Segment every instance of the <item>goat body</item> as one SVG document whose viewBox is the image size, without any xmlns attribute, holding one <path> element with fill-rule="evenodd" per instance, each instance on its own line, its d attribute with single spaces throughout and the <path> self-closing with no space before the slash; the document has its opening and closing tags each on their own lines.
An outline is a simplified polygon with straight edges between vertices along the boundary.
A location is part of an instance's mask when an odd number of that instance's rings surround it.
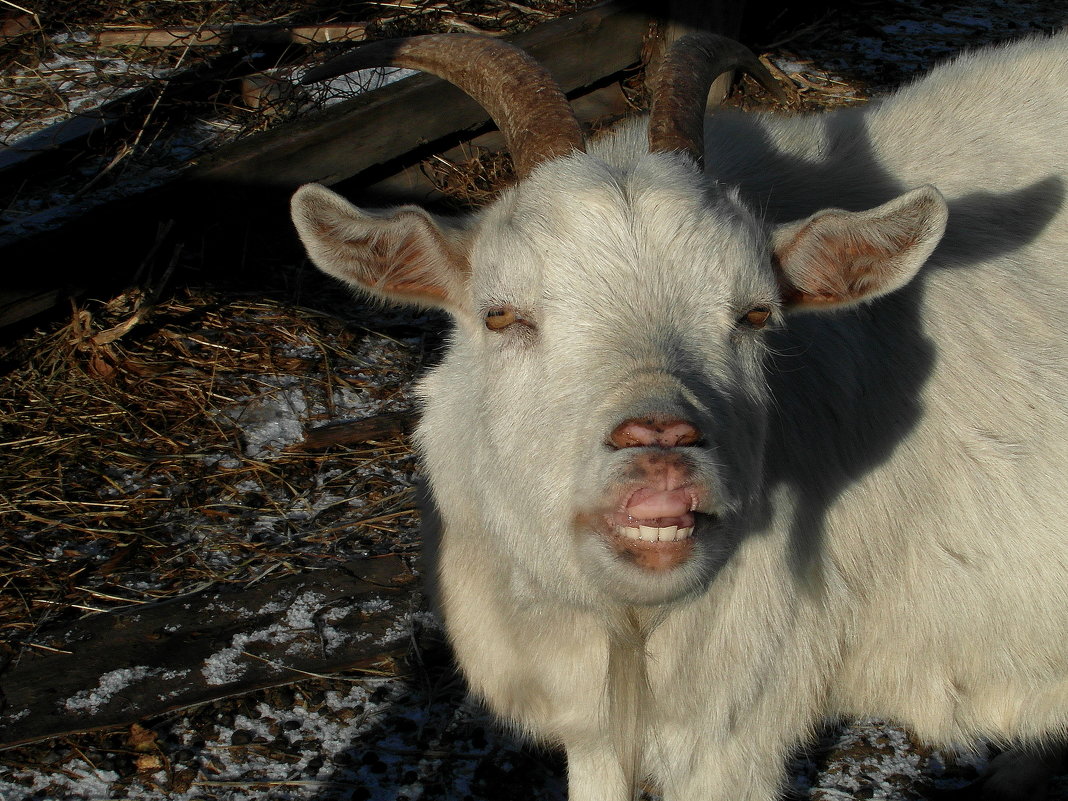
<svg viewBox="0 0 1068 801">
<path fill-rule="evenodd" d="M 425 412 L 416 437 L 440 524 L 439 580 L 445 623 L 472 690 L 518 730 L 566 747 L 572 801 L 623 801 L 647 777 L 669 801 L 777 799 L 788 754 L 829 716 L 879 716 L 900 722 L 932 744 L 965 745 L 979 738 L 1036 744 L 1063 737 L 1068 727 L 1068 363 L 1062 353 L 1068 319 L 1066 172 L 1068 159 L 1068 34 L 965 54 L 910 86 L 864 107 L 804 116 L 719 113 L 706 120 L 704 171 L 687 154 L 649 147 L 646 120 L 634 120 L 568 154 L 545 157 L 486 209 L 465 219 L 436 218 L 413 206 L 369 213 L 314 185 L 294 197 L 294 220 L 318 266 L 376 296 L 446 308 L 456 320 L 448 353 L 419 386 Z"/>
</svg>

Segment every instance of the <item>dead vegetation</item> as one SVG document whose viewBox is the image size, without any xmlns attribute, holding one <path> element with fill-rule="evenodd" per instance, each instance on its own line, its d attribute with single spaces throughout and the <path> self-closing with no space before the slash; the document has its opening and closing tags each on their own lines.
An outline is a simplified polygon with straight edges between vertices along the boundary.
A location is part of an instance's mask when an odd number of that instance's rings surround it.
<svg viewBox="0 0 1068 801">
<path fill-rule="evenodd" d="M 0 588 L 0 625 L 7 639 L 30 640 L 36 628 L 76 610 L 97 611 L 163 598 L 215 582 L 249 582 L 381 549 L 385 534 L 414 526 L 411 492 L 395 488 L 396 476 L 410 483 L 412 453 L 402 440 L 323 454 L 284 452 L 302 432 L 281 433 L 274 452 L 264 442 L 242 439 L 241 429 L 255 432 L 257 414 L 267 427 L 288 408 L 309 423 L 410 407 L 406 390 L 423 352 L 423 335 L 396 338 L 346 329 L 338 320 L 275 302 L 188 292 L 155 306 L 128 335 L 115 336 L 136 311 L 136 292 L 74 310 L 70 323 L 52 332 L 34 334 L 6 353 L 10 365 L 0 398 L 0 429 L 5 457 L 0 465 L 0 526 L 9 534 L 0 541 L 0 562 L 6 566 Z"/>
<path fill-rule="evenodd" d="M 168 250 L 147 254 L 139 286 L 110 298 L 83 301 L 62 316 L 0 344 L 0 638 L 4 661 L 36 646 L 41 628 L 97 613 L 182 595 L 215 583 L 249 585 L 367 555 L 396 552 L 413 561 L 420 550 L 414 499 L 414 455 L 405 435 L 317 452 L 293 447 L 316 424 L 412 409 L 411 382 L 438 349 L 443 324 L 437 318 L 364 306 L 293 267 L 300 261 L 285 231 L 264 235 L 280 244 L 277 263 L 241 271 L 243 283 L 211 286 L 204 278 L 233 268 L 199 243 L 168 243 Z M 476 713 L 461 707 L 462 689 L 449 669 L 447 652 L 432 638 L 418 638 L 410 664 L 397 667 L 407 683 L 370 685 L 340 711 L 328 698 L 353 686 L 349 677 L 314 679 L 152 721 L 148 730 L 87 734 L 0 754 L 0 770 L 43 797 L 73 797 L 70 783 L 110 775 L 98 795 L 208 798 L 297 797 L 315 783 L 320 797 L 372 798 L 376 786 L 403 787 L 422 781 L 427 798 L 453 798 L 452 788 L 466 785 L 470 797 L 512 799 L 560 792 L 553 757 L 495 742 Z M 489 0 L 341 2 L 121 2 L 61 0 L 35 3 L 0 0 L 8 37 L 0 41 L 0 137 L 14 137 L 109 90 L 150 92 L 134 125 L 56 181 L 67 195 L 119 178 L 129 164 L 159 158 L 174 120 L 191 118 L 233 136 L 253 132 L 303 112 L 305 99 L 253 108 L 239 78 L 297 70 L 304 59 L 326 59 L 335 45 L 232 43 L 234 27 L 362 26 L 370 38 L 452 29 L 507 33 L 573 9 L 574 2 Z M 834 20 L 824 18 L 788 37 L 764 61 L 787 87 L 797 110 L 863 101 L 866 84 L 808 60 Z M 512 174 L 506 155 L 487 153 L 461 163 L 431 158 L 422 168 L 460 207 L 483 205 Z M 290 725 L 329 712 L 336 719 L 373 721 L 355 731 L 366 745 L 345 749 L 326 770 L 305 752 L 325 752 L 307 729 Z M 202 98 L 169 100 L 167 76 L 215 59 L 229 72 Z M 177 31 L 168 45 L 100 45 L 101 37 L 121 30 L 141 37 L 147 31 Z M 21 183 L 3 191 L 9 217 L 36 211 L 48 200 L 26 201 Z M 749 110 L 767 102 L 747 80 L 729 101 Z M 403 695 L 427 715 L 374 711 Z M 292 764 L 286 779 L 263 781 L 261 764 Z M 251 718 L 264 723 L 266 736 L 252 731 Z M 383 746 L 399 730 L 411 737 Z M 219 44 L 202 44 L 208 33 L 220 35 Z"/>
<path fill-rule="evenodd" d="M 239 2 L 155 2 L 132 5 L 109 0 L 40 2 L 21 4 L 6 0 L 0 7 L 0 91 L 7 101 L 0 109 L 0 129 L 4 141 L 11 141 L 25 131 L 58 114 L 78 111 L 111 89 L 126 91 L 144 86 L 155 86 L 162 102 L 155 114 L 170 116 L 165 97 L 167 81 L 177 69 L 193 69 L 226 54 L 236 76 L 241 77 L 240 62 L 247 61 L 264 73 L 301 63 L 303 68 L 336 52 L 335 43 L 439 31 L 459 30 L 497 35 L 513 33 L 578 7 L 578 3 L 555 0 L 532 0 L 526 4 L 503 0 L 457 0 L 450 2 L 395 0 L 278 2 L 274 0 L 243 0 Z M 265 125 L 241 99 L 240 87 L 219 86 L 200 113 L 211 110 L 220 115 L 215 124 L 228 124 L 240 130 L 255 130 Z"/>
</svg>

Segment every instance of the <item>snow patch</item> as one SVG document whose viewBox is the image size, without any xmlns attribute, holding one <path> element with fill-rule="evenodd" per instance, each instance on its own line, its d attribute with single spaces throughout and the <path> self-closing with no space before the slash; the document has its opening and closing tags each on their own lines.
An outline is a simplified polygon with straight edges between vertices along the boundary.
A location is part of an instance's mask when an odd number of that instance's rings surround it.
<svg viewBox="0 0 1068 801">
<path fill-rule="evenodd" d="M 409 638 L 412 634 L 417 624 L 429 630 L 443 631 L 442 623 L 433 612 L 422 610 L 407 613 L 400 617 L 379 639 L 380 644 L 387 644 Z"/>
<path fill-rule="evenodd" d="M 378 89 L 417 74 L 417 71 L 408 69 L 379 67 L 360 70 L 333 78 L 313 86 L 313 95 L 316 101 L 322 105 L 327 106 L 343 101 L 361 93 Z"/>
<path fill-rule="evenodd" d="M 131 685 L 161 673 L 161 669 L 144 666 L 138 666 L 130 668 L 122 668 L 103 674 L 100 678 L 97 688 L 80 692 L 63 702 L 63 707 L 69 711 L 87 714 L 94 714 L 102 707 L 110 703 L 115 695 Z"/>
<path fill-rule="evenodd" d="M 335 606 L 323 611 L 325 596 L 313 591 L 306 591 L 289 603 L 275 602 L 265 605 L 260 611 L 264 614 L 272 614 L 286 610 L 283 619 L 254 632 L 234 634 L 229 645 L 207 658 L 200 669 L 208 684 L 217 686 L 238 681 L 252 663 L 245 654 L 250 644 L 258 642 L 270 643 L 290 655 L 307 654 L 312 647 L 319 647 L 330 653 L 350 641 L 368 638 L 366 632 L 340 630 L 331 625 L 349 616 L 355 608 L 348 605 Z M 317 642 L 308 638 L 309 632 L 315 632 L 319 638 Z"/>
<path fill-rule="evenodd" d="M 226 415 L 239 425 L 244 440 L 246 456 L 257 459 L 271 456 L 304 439 L 302 419 L 307 415 L 308 403 L 300 386 L 284 386 L 267 394 L 251 399 L 242 406 L 225 411 Z"/>
</svg>

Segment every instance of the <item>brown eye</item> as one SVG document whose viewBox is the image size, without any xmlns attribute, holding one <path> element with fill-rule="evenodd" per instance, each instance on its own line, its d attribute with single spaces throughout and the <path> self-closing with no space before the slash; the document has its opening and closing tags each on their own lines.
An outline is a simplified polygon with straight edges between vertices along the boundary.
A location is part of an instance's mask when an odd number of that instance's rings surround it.
<svg viewBox="0 0 1068 801">
<path fill-rule="evenodd" d="M 515 323 L 518 318 L 514 309 L 509 306 L 490 308 L 485 314 L 485 323 L 487 328 L 494 331 L 501 330 Z"/>
<path fill-rule="evenodd" d="M 759 329 L 764 327 L 768 321 L 771 315 L 771 309 L 766 306 L 755 306 L 746 312 L 739 321 L 750 328 Z"/>
</svg>

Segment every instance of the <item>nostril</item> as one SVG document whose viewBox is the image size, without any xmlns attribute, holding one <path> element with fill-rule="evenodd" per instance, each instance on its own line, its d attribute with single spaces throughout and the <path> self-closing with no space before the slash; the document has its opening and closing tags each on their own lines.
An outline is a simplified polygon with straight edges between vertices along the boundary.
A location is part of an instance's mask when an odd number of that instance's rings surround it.
<svg viewBox="0 0 1068 801">
<path fill-rule="evenodd" d="M 625 420 L 614 429 L 609 437 L 609 444 L 615 448 L 644 447 L 656 446 L 666 448 L 694 446 L 700 444 L 702 437 L 700 430 L 689 421 L 673 417 L 649 416 Z"/>
</svg>

